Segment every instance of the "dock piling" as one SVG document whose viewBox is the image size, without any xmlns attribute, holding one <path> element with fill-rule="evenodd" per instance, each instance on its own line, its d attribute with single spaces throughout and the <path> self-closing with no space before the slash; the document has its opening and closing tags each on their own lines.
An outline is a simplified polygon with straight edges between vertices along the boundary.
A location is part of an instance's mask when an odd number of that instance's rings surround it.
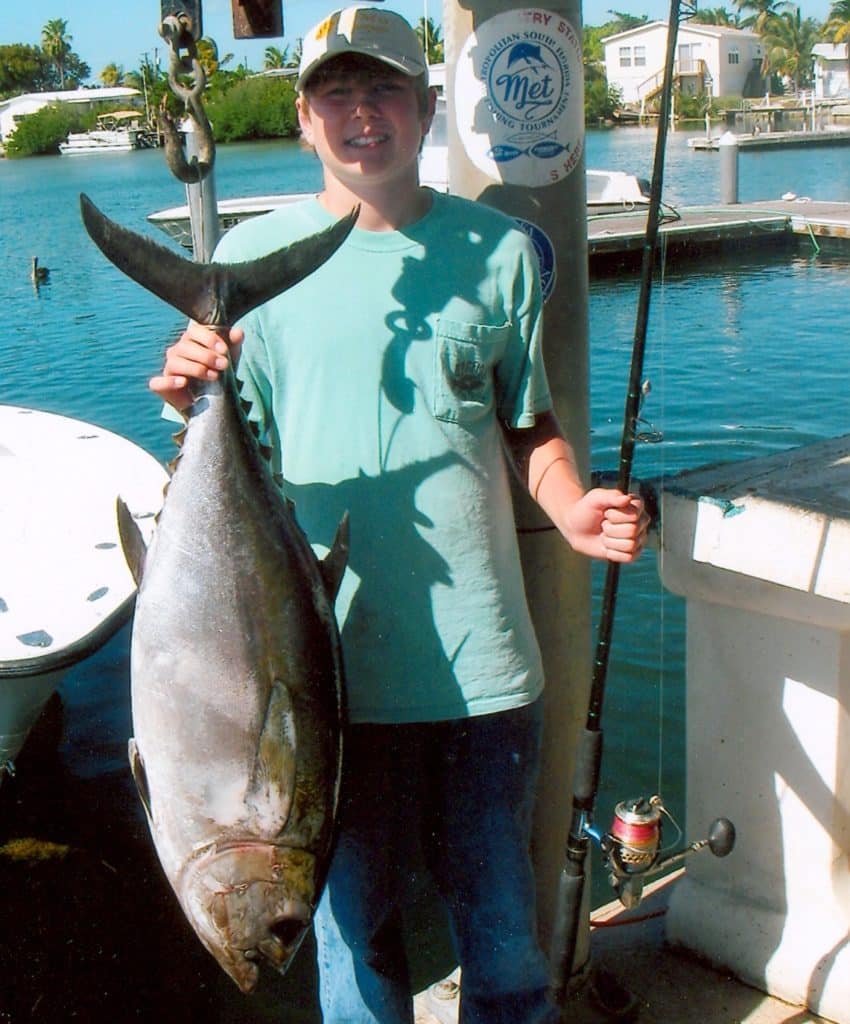
<svg viewBox="0 0 850 1024">
<path fill-rule="evenodd" d="M 736 135 L 729 131 L 725 131 L 721 137 L 718 144 L 720 159 L 720 203 L 730 205 L 739 203 L 738 177 L 738 147 Z"/>
</svg>

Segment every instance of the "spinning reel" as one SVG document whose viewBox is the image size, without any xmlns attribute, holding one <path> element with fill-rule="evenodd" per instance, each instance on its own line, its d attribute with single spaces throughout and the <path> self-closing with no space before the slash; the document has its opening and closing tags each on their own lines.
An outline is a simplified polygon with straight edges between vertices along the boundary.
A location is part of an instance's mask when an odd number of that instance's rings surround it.
<svg viewBox="0 0 850 1024">
<path fill-rule="evenodd" d="M 601 850 L 610 881 L 624 907 L 633 908 L 641 902 L 645 881 L 684 859 L 691 854 L 707 848 L 717 857 L 725 857 L 733 850 L 736 836 L 735 827 L 729 819 L 720 817 L 712 821 L 706 838 L 692 842 L 676 852 L 664 856 L 665 850 L 662 845 L 662 832 L 663 818 L 667 817 L 681 838 L 682 831 L 657 794 L 650 798 L 640 797 L 622 801 L 616 805 L 610 831 L 604 834 L 589 824 L 585 824 L 585 831 Z"/>
</svg>

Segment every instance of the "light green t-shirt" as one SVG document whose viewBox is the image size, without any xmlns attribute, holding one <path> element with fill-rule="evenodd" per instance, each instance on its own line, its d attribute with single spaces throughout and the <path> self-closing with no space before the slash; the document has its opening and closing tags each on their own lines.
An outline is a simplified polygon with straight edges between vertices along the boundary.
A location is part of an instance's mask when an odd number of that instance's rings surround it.
<svg viewBox="0 0 850 1024">
<path fill-rule="evenodd" d="M 509 218 L 482 205 L 435 192 L 431 209 L 421 220 L 395 233 L 354 230 L 340 249 L 314 274 L 243 319 L 246 336 L 239 368 L 245 390 L 270 444 L 300 525 L 316 548 L 329 547 L 342 514 L 349 511 L 351 536 L 349 564 L 338 601 L 351 721 L 390 723 L 443 720 L 516 708 L 536 699 L 543 686 L 541 659 L 526 605 L 508 479 L 497 417 L 516 427 L 528 426 L 551 404 L 540 351 L 541 296 L 533 247 Z M 223 238 L 215 260 L 243 262 L 328 226 L 333 220 L 315 199 L 240 224 Z"/>
</svg>

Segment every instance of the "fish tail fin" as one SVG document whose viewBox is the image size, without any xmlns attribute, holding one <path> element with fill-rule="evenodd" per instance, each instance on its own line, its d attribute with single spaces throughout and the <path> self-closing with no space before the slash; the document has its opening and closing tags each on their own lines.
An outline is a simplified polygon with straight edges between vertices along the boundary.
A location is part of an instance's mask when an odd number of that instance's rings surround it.
<svg viewBox="0 0 850 1024">
<path fill-rule="evenodd" d="M 202 324 L 221 327 L 231 326 L 249 311 L 290 288 L 316 270 L 339 248 L 353 227 L 359 212 L 358 208 L 329 228 L 261 258 L 243 263 L 226 264 L 193 262 L 144 236 L 120 226 L 101 213 L 88 197 L 81 193 L 80 199 L 82 219 L 91 238 L 109 260 L 125 274 L 187 316 Z"/>
</svg>

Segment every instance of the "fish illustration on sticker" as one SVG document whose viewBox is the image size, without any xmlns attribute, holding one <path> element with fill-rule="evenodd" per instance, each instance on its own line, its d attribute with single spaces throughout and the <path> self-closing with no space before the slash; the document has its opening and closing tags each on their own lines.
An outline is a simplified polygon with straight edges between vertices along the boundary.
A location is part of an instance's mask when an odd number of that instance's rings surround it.
<svg viewBox="0 0 850 1024">
<path fill-rule="evenodd" d="M 549 65 L 542 56 L 541 47 L 524 41 L 512 47 L 508 57 L 507 65 L 508 69 L 522 61 L 525 67 L 536 74 L 543 70 L 548 69 Z"/>
<path fill-rule="evenodd" d="M 550 139 L 543 139 L 533 145 L 527 150 L 528 155 L 543 159 L 550 159 L 559 156 L 569 150 L 563 145 L 556 140 Z"/>
<path fill-rule="evenodd" d="M 525 154 L 525 150 L 507 143 L 496 145 L 489 150 L 488 156 L 495 161 L 500 163 L 513 160 Z"/>
</svg>

